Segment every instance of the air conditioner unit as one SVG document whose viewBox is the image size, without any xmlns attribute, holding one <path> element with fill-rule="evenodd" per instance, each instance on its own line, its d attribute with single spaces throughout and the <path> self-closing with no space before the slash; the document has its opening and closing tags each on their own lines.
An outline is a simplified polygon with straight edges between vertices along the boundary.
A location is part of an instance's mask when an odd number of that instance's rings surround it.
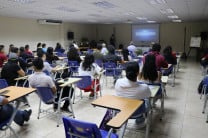
<svg viewBox="0 0 208 138">
<path fill-rule="evenodd" d="M 50 20 L 44 19 L 40 19 L 36 21 L 40 24 L 53 25 L 58 25 L 62 24 L 62 21 L 60 20 Z"/>
</svg>

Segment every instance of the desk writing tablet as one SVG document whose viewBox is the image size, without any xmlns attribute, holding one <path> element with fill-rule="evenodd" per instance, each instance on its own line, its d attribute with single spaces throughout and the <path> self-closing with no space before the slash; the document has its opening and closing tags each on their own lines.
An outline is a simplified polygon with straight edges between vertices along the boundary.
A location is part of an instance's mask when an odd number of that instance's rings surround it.
<svg viewBox="0 0 208 138">
<path fill-rule="evenodd" d="M 142 104 L 143 102 L 144 101 L 133 99 L 121 97 L 110 95 L 105 95 L 101 97 L 100 97 L 92 102 L 91 104 L 95 106 L 104 107 L 104 108 L 108 108 L 120 111 L 120 112 L 115 115 L 107 124 L 109 126 L 117 129 L 121 127 L 131 116 Z"/>
</svg>

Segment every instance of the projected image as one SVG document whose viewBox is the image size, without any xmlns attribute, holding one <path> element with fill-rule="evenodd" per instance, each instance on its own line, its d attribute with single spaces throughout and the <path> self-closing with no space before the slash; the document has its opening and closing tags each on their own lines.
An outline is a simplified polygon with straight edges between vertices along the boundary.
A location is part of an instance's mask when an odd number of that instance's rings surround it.
<svg viewBox="0 0 208 138">
<path fill-rule="evenodd" d="M 140 45 L 144 44 L 148 44 L 152 42 L 154 42 L 158 43 L 159 41 L 159 25 L 157 24 L 153 24 L 155 25 L 133 25 L 132 28 L 132 40 L 133 40 L 135 44 Z"/>
<path fill-rule="evenodd" d="M 156 35 L 157 35 L 155 31 L 156 30 L 150 29 L 143 29 L 139 30 L 136 30 L 135 34 L 136 33 L 135 35 L 141 39 L 141 41 L 147 41 L 154 40 Z"/>
</svg>

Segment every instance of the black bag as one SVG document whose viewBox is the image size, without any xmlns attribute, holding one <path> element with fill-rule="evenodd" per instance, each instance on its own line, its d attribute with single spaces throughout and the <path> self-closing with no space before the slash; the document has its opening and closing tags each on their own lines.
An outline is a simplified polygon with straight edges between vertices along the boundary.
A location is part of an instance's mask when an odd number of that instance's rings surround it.
<svg viewBox="0 0 208 138">
<path fill-rule="evenodd" d="M 198 88 L 198 93 L 201 94 L 202 92 L 203 87 L 204 83 L 203 85 L 203 80 L 199 83 Z"/>
</svg>

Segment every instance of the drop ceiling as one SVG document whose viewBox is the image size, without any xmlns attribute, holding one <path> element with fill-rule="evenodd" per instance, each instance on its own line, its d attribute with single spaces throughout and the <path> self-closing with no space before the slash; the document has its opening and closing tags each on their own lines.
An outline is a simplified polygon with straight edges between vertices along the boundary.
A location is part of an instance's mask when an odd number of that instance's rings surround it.
<svg viewBox="0 0 208 138">
<path fill-rule="evenodd" d="M 208 20 L 208 0 L 0 0 L 0 16 L 15 17 L 19 18 L 42 19 L 46 19 L 61 20 L 65 22 L 86 23 L 102 23 L 106 24 L 117 23 L 151 23 L 158 22 L 156 23 L 167 22 L 173 22 L 173 20 L 176 22 L 199 21 L 203 21 Z"/>
</svg>

